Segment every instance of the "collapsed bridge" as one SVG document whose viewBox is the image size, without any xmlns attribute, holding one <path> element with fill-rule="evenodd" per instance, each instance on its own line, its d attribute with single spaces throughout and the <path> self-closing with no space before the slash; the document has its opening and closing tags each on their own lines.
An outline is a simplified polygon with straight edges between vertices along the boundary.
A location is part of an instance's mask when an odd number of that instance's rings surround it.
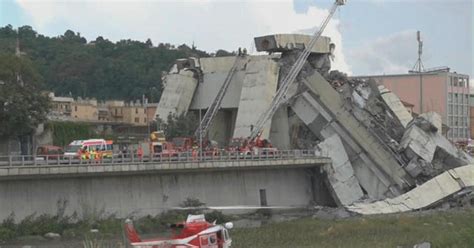
<svg viewBox="0 0 474 248">
<path fill-rule="evenodd" d="M 165 120 L 169 114 L 177 115 L 188 112 L 205 112 L 212 107 L 213 101 L 221 93 L 222 98 L 213 122 L 208 127 L 207 138 L 225 146 L 233 138 L 251 136 L 253 126 L 271 105 L 272 101 L 284 78 L 303 50 L 309 48 L 310 53 L 295 81 L 285 94 L 285 102 L 265 124 L 261 133 L 262 137 L 270 140 L 274 146 L 280 149 L 312 149 L 316 152 L 332 158 L 332 165 L 325 166 L 326 182 L 337 205 L 347 206 L 365 199 L 378 200 L 400 196 L 448 170 L 472 163 L 472 158 L 452 145 L 441 133 L 441 119 L 437 113 L 424 113 L 413 119 L 396 95 L 374 82 L 348 78 L 345 74 L 330 70 L 332 53 L 335 48 L 328 37 L 320 37 L 314 46 L 309 47 L 310 35 L 278 34 L 255 38 L 257 51 L 268 52 L 268 55 L 241 55 L 234 57 L 188 58 L 178 60 L 164 78 L 164 91 L 157 109 L 157 117 Z M 218 92 L 225 87 L 225 94 Z M 471 170 L 460 170 L 467 173 Z"/>
</svg>

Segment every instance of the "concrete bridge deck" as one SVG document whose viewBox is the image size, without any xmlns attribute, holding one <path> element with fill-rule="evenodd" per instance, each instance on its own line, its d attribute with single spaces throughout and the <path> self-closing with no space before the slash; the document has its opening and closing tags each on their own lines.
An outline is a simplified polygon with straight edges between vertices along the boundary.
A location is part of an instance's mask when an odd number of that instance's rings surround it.
<svg viewBox="0 0 474 248">
<path fill-rule="evenodd" d="M 214 171 L 233 170 L 245 170 L 271 168 L 299 168 L 319 166 L 326 164 L 331 163 L 331 159 L 327 157 L 322 157 L 312 153 L 297 151 L 283 153 L 272 155 L 250 156 L 221 156 L 197 158 L 189 157 L 144 159 L 131 158 L 110 160 L 92 161 L 68 160 L 49 160 L 46 162 L 30 161 L 22 159 L 0 167 L 0 180 L 32 179 L 60 177 L 65 178 L 100 176 L 130 175 L 156 173 L 160 174 L 169 173 Z"/>
<path fill-rule="evenodd" d="M 48 162 L 57 164 L 27 164 L 27 160 L 22 161 L 25 165 L 0 165 L 0 199 L 9 199 L 0 203 L 0 221 L 14 213 L 17 220 L 21 220 L 32 213 L 56 215 L 59 205 L 67 206 L 66 215 L 77 213 L 84 218 L 93 213 L 116 214 L 121 217 L 133 216 L 154 215 L 178 206 L 185 200 L 191 197 L 198 199 L 210 206 L 234 206 L 238 205 L 259 206 L 303 206 L 316 203 L 324 205 L 328 200 L 328 192 L 323 182 L 324 178 L 319 167 L 332 161 L 328 158 L 319 156 L 314 153 L 292 152 L 284 155 L 244 157 L 218 157 L 202 159 L 196 158 L 174 158 L 145 161 L 131 161 L 127 159 L 117 161 L 103 160 L 101 164 L 82 164 L 78 161 L 61 161 Z"/>
</svg>

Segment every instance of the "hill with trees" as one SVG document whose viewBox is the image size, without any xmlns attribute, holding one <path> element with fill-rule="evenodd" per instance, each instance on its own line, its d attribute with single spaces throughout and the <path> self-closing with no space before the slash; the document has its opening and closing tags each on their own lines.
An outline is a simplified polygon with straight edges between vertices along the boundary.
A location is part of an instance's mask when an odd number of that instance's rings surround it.
<svg viewBox="0 0 474 248">
<path fill-rule="evenodd" d="M 29 26 L 22 26 L 16 30 L 10 25 L 0 28 L 0 53 L 14 54 L 18 36 L 21 50 L 42 77 L 44 90 L 54 91 L 58 95 L 78 97 L 94 97 L 101 100 L 112 99 L 128 100 L 141 99 L 143 94 L 151 101 L 158 102 L 162 91 L 161 82 L 162 71 L 167 71 L 176 59 L 186 57 L 210 57 L 209 53 L 199 50 L 195 46 L 190 47 L 184 44 L 176 47 L 167 43 L 160 43 L 155 46 L 150 39 L 144 42 L 127 39 L 114 42 L 100 36 L 89 42 L 77 32 L 67 30 L 64 34 L 57 37 L 48 37 L 38 33 Z M 233 54 L 221 50 L 219 54 Z"/>
</svg>

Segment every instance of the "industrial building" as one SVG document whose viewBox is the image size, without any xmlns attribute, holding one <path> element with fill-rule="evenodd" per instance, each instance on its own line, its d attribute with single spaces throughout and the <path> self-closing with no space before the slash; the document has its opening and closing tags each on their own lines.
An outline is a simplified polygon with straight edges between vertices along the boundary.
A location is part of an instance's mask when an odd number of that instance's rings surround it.
<svg viewBox="0 0 474 248">
<path fill-rule="evenodd" d="M 429 71 L 420 73 L 416 72 L 410 72 L 406 74 L 381 75 L 363 76 L 355 77 L 362 79 L 373 79 L 378 83 L 383 85 L 400 97 L 401 100 L 410 103 L 414 105 L 414 112 L 418 113 L 434 111 L 441 115 L 443 124 L 447 125 L 449 129 L 447 132 L 448 139 L 454 142 L 464 142 L 471 138 L 470 127 L 470 96 L 469 77 L 468 75 L 451 72 L 449 68 L 441 68 L 443 69 Z"/>
</svg>

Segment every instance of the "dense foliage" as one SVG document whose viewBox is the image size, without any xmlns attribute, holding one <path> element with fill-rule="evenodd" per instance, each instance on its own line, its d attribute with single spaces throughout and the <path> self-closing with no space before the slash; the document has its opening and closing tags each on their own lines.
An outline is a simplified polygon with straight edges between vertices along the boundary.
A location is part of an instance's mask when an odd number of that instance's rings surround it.
<svg viewBox="0 0 474 248">
<path fill-rule="evenodd" d="M 86 139 L 96 137 L 95 133 L 90 125 L 84 123 L 70 122 L 54 122 L 52 121 L 47 123 L 47 129 L 51 130 L 53 137 L 53 144 L 59 146 L 64 146 L 68 145 L 71 141 L 76 140 Z"/>
<path fill-rule="evenodd" d="M 33 63 L 44 80 L 46 89 L 54 91 L 58 95 L 68 95 L 86 97 L 94 97 L 98 99 L 121 99 L 126 100 L 141 99 L 144 94 L 150 101 L 157 102 L 161 94 L 161 77 L 163 71 L 167 71 L 176 59 L 190 56 L 199 57 L 208 57 L 210 54 L 184 44 L 178 47 L 168 44 L 160 43 L 157 47 L 153 45 L 150 39 L 145 42 L 130 40 L 121 40 L 114 43 L 100 36 L 89 42 L 78 33 L 68 30 L 63 35 L 56 37 L 49 37 L 39 34 L 29 26 L 18 27 L 18 34 L 10 24 L 0 29 L 0 52 L 14 53 L 17 35 L 20 42 L 20 48 Z M 220 54 L 229 53 L 220 50 Z"/>
<path fill-rule="evenodd" d="M 32 133 L 38 125 L 46 120 L 46 116 L 50 107 L 50 102 L 48 96 L 40 94 L 39 90 L 42 79 L 28 59 L 16 56 L 12 54 L 0 54 L 0 138 L 11 137 L 18 137 L 28 135 Z"/>
</svg>

